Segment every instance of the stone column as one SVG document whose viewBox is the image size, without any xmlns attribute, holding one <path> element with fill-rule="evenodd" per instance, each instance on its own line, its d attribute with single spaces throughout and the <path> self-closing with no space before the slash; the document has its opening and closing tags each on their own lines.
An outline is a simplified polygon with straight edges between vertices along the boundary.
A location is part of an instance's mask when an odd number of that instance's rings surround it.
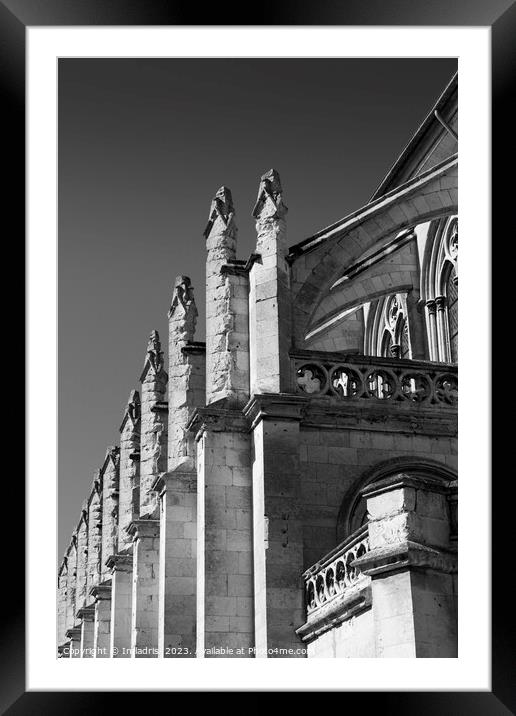
<svg viewBox="0 0 516 716">
<path fill-rule="evenodd" d="M 250 352 L 251 394 L 287 392 L 290 386 L 290 371 L 289 352 L 291 345 L 292 325 L 290 283 L 290 273 L 286 258 L 288 251 L 286 232 L 286 220 L 287 208 L 283 202 L 283 196 L 279 175 L 276 170 L 272 169 L 261 177 L 257 202 L 252 214 L 256 221 L 257 239 L 256 252 L 261 258 L 255 261 L 250 271 L 250 293 L 249 300 L 250 322 Z"/>
<path fill-rule="evenodd" d="M 439 350 L 439 360 L 445 362 L 450 362 L 451 359 L 449 345 L 450 346 L 447 313 L 447 300 L 445 296 L 437 296 L 435 301 L 437 312 L 437 327 Z"/>
<path fill-rule="evenodd" d="M 81 648 L 81 627 L 77 626 L 67 630 L 66 636 L 69 640 L 68 654 L 69 658 L 80 658 Z"/>
<path fill-rule="evenodd" d="M 149 339 L 144 367 L 140 380 L 142 384 L 141 403 L 141 443 L 140 466 L 140 482 L 139 495 L 140 499 L 139 514 L 141 518 L 148 517 L 155 518 L 158 514 L 157 496 L 152 487 L 158 474 L 166 471 L 167 461 L 167 415 L 166 392 L 168 376 L 164 369 L 163 354 L 158 332 L 152 331 Z"/>
<path fill-rule="evenodd" d="M 110 657 L 115 658 L 129 658 L 131 654 L 131 632 L 132 610 L 132 583 L 133 561 L 132 555 L 115 555 L 108 560 L 108 566 L 111 572 L 111 612 L 110 635 Z"/>
<path fill-rule="evenodd" d="M 427 318 L 428 328 L 430 361 L 439 361 L 439 350 L 437 334 L 436 311 L 436 307 L 435 300 L 434 299 L 426 301 Z"/>
<path fill-rule="evenodd" d="M 76 620 L 76 586 L 77 564 L 77 539 L 76 534 L 73 534 L 67 554 L 67 591 L 66 614 L 66 626 L 67 630 L 71 629 L 75 626 Z"/>
<path fill-rule="evenodd" d="M 67 603 L 68 571 L 67 573 L 67 559 L 65 556 L 58 573 L 58 635 L 57 633 L 58 648 L 64 645 L 66 639 L 65 635 L 67 627 L 66 619 Z"/>
<path fill-rule="evenodd" d="M 90 605 L 79 610 L 77 615 L 81 621 L 80 658 L 93 658 L 94 640 L 94 625 L 95 609 L 93 605 Z"/>
<path fill-rule="evenodd" d="M 100 472 L 97 472 L 94 479 L 92 490 L 89 500 L 88 513 L 88 549 L 87 572 L 87 593 L 89 594 L 92 587 L 99 584 L 101 575 L 102 565 L 102 488 Z"/>
<path fill-rule="evenodd" d="M 81 517 L 77 529 L 77 566 L 76 589 L 76 610 L 80 609 L 85 605 L 87 592 L 87 575 L 88 553 L 88 521 L 87 502 L 84 502 L 82 508 Z"/>
<path fill-rule="evenodd" d="M 407 318 L 409 330 L 410 341 L 412 360 L 429 360 L 429 355 L 427 345 L 425 327 L 423 317 L 421 313 L 421 306 L 419 290 L 413 289 L 407 292 L 406 299 Z"/>
<path fill-rule="evenodd" d="M 450 518 L 447 500 L 448 487 L 443 481 L 426 476 L 410 476 L 399 474 L 373 484 L 363 490 L 370 519 L 368 525 L 370 547 L 371 551 L 356 561 L 364 573 L 372 578 L 372 603 L 377 657 L 457 657 L 457 597 L 454 578 L 457 572 L 457 555 L 450 547 Z"/>
<path fill-rule="evenodd" d="M 139 516 L 139 498 L 135 500 L 138 495 L 139 479 L 140 445 L 140 421 L 141 409 L 139 391 L 133 390 L 130 394 L 120 429 L 120 469 L 118 523 L 118 552 L 120 553 L 130 548 L 132 541 L 127 531 L 129 524 Z"/>
<path fill-rule="evenodd" d="M 248 322 L 248 290 L 247 275 L 243 275 L 236 257 L 236 245 L 237 229 L 234 218 L 235 214 L 230 189 L 221 186 L 212 201 L 208 223 L 204 233 L 207 251 L 206 272 L 206 403 L 210 404 L 224 398 L 230 406 L 246 404 L 249 394 L 249 345 Z"/>
<path fill-rule="evenodd" d="M 253 425 L 254 462 L 253 469 L 254 589 L 254 610 L 256 653 L 258 657 L 282 656 L 275 649 L 301 650 L 295 656 L 302 657 L 303 644 L 294 631 L 304 623 L 304 586 L 302 576 L 304 570 L 299 451 L 300 443 L 299 426 L 306 398 L 294 396 L 255 396 L 248 408 L 248 416 Z"/>
<path fill-rule="evenodd" d="M 102 489 L 102 562 L 101 581 L 110 577 L 110 571 L 106 561 L 109 556 L 116 554 L 117 548 L 118 516 L 119 463 L 119 447 L 112 446 L 107 449 L 104 463 L 101 469 Z"/>
<path fill-rule="evenodd" d="M 94 600 L 94 631 L 93 654 L 94 658 L 106 658 L 110 656 L 111 607 L 111 583 L 95 586 L 91 589 L 90 593 Z"/>
<path fill-rule="evenodd" d="M 194 437 L 186 428 L 196 406 L 204 404 L 205 378 L 205 346 L 194 341 L 197 313 L 190 279 L 185 276 L 177 276 L 169 315 L 169 367 L 168 458 L 168 472 L 160 476 L 154 484 L 160 495 L 160 554 L 159 577 L 159 655 L 167 657 L 191 657 L 195 656 L 196 560 L 196 523 L 197 481 Z"/>
<path fill-rule="evenodd" d="M 197 434 L 198 477 L 197 530 L 197 657 L 252 657 L 254 644 L 252 562 L 251 449 L 247 423 L 241 411 L 212 407 L 197 410 L 191 425 Z"/>
<path fill-rule="evenodd" d="M 131 618 L 131 657 L 158 657 L 158 604 L 159 582 L 159 520 L 147 519 L 132 522 L 128 529 L 133 538 L 132 610 Z"/>
</svg>

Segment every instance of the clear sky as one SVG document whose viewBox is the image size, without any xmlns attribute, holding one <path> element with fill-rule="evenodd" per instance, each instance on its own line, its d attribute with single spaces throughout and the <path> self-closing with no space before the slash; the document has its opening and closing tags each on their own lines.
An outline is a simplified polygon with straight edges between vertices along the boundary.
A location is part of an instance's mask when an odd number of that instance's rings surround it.
<svg viewBox="0 0 516 716">
<path fill-rule="evenodd" d="M 166 349 L 167 313 L 176 274 L 189 274 L 194 285 L 199 316 L 197 340 L 204 340 L 204 282 L 205 250 L 203 234 L 213 193 L 223 184 L 232 190 L 239 230 L 238 258 L 246 258 L 254 248 L 255 236 L 251 215 L 261 174 L 273 166 L 280 172 L 288 214 L 289 245 L 300 241 L 366 203 L 458 67 L 456 59 L 67 59 L 59 61 L 58 141 L 59 145 L 59 289 L 59 482 L 59 556 L 63 553 L 90 489 L 94 471 L 101 466 L 107 445 L 118 444 L 120 423 L 129 392 L 138 386 L 149 331 L 158 329 Z"/>
</svg>

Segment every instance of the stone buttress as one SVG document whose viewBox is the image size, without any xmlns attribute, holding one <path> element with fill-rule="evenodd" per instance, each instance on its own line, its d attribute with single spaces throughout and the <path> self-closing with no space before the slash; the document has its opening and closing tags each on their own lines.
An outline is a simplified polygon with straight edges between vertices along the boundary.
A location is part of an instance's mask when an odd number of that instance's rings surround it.
<svg viewBox="0 0 516 716">
<path fill-rule="evenodd" d="M 169 314 L 169 355 L 168 470 L 158 477 L 154 485 L 160 496 L 160 554 L 159 577 L 159 655 L 167 657 L 195 657 L 196 596 L 197 480 L 194 436 L 186 429 L 196 406 L 204 402 L 205 380 L 205 345 L 194 341 L 197 312 L 190 280 L 187 276 L 177 276 Z"/>
<path fill-rule="evenodd" d="M 102 648 L 102 655 L 106 646 L 112 658 L 130 657 L 131 629 L 132 561 L 132 539 L 127 528 L 139 516 L 139 479 L 141 410 L 139 392 L 133 389 L 129 396 L 120 428 L 120 468 L 117 553 L 108 557 L 108 563 L 111 573 L 110 590 L 103 588 L 109 583 L 105 582 L 95 594 L 97 645 Z"/>
<path fill-rule="evenodd" d="M 257 231 L 256 258 L 250 270 L 251 401 L 245 409 L 252 426 L 253 451 L 254 593 L 254 622 L 257 656 L 274 656 L 276 648 L 297 649 L 302 645 L 294 630 L 303 622 L 304 610 L 302 585 L 303 559 L 300 465 L 299 461 L 300 425 L 304 402 L 301 396 L 291 395 L 290 358 L 292 314 L 289 269 L 287 262 L 286 209 L 278 171 L 272 169 L 261 177 L 256 204 L 253 211 Z"/>
<path fill-rule="evenodd" d="M 158 332 L 154 330 L 150 334 L 144 366 L 141 376 L 141 419 L 139 498 L 139 516 L 128 525 L 127 529 L 132 541 L 131 637 L 131 657 L 158 657 L 159 529 L 159 516 L 158 495 L 153 485 L 158 475 L 166 471 L 167 461 L 167 411 L 166 393 L 168 377 L 164 367 L 164 359 Z"/>
<path fill-rule="evenodd" d="M 248 330 L 248 279 L 242 263 L 236 260 L 236 229 L 231 192 L 223 186 L 216 194 L 211 204 L 209 221 L 204 234 L 207 248 L 206 277 L 206 407 L 197 410 L 190 425 L 197 438 L 198 509 L 197 518 L 197 656 L 251 656 L 254 642 L 252 611 L 252 539 L 250 439 L 242 409 L 249 397 Z M 224 653 L 224 649 L 233 649 L 231 654 Z"/>
</svg>

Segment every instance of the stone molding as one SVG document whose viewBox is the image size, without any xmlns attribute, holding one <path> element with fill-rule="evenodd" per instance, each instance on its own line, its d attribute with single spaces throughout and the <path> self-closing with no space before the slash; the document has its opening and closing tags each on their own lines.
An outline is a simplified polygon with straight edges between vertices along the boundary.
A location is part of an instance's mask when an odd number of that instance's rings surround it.
<svg viewBox="0 0 516 716">
<path fill-rule="evenodd" d="M 186 426 L 186 430 L 195 433 L 197 442 L 204 432 L 248 432 L 249 428 L 248 422 L 242 411 L 234 409 L 223 407 L 225 401 L 221 400 L 222 406 L 220 407 L 209 406 L 196 409 Z"/>
<path fill-rule="evenodd" d="M 76 616 L 78 619 L 82 619 L 85 621 L 93 621 L 95 614 L 95 609 L 93 605 L 89 605 L 91 606 L 86 606 L 81 608 L 77 611 Z"/>
<path fill-rule="evenodd" d="M 457 554 L 436 549 L 410 540 L 387 545 L 383 547 L 374 549 L 354 561 L 351 565 L 358 567 L 367 576 L 373 577 L 395 571 L 406 569 L 424 570 L 428 569 L 449 574 L 457 573 Z"/>
<path fill-rule="evenodd" d="M 105 562 L 108 568 L 109 568 L 114 572 L 118 571 L 127 572 L 132 571 L 133 565 L 133 559 L 132 554 L 117 554 L 109 557 Z"/>
<path fill-rule="evenodd" d="M 181 347 L 181 353 L 186 355 L 193 354 L 197 354 L 206 355 L 206 343 L 198 341 L 190 341 Z"/>
<path fill-rule="evenodd" d="M 127 532 L 132 536 L 134 541 L 140 538 L 147 538 L 145 537 L 156 538 L 159 536 L 159 531 L 160 523 L 159 519 L 142 519 L 140 520 L 135 520 L 130 523 L 127 528 Z"/>
<path fill-rule="evenodd" d="M 353 617 L 372 607 L 372 595 L 370 582 L 368 581 L 346 590 L 342 595 L 317 611 L 305 624 L 296 630 L 296 634 L 300 636 L 303 642 L 309 642 Z"/>
<path fill-rule="evenodd" d="M 91 588 L 89 592 L 90 596 L 92 596 L 96 602 L 104 600 L 110 600 L 112 592 L 111 581 L 104 581 L 102 584 L 96 585 Z"/>
<path fill-rule="evenodd" d="M 243 409 L 244 414 L 250 423 L 250 430 L 254 429 L 258 425 L 260 421 L 265 419 L 297 421 L 302 421 L 309 401 L 308 397 L 300 396 L 287 393 L 265 393 L 253 395 Z"/>
<path fill-rule="evenodd" d="M 448 494 L 450 490 L 449 485 L 443 478 L 437 477 L 431 474 L 424 475 L 420 466 L 413 468 L 421 474 L 404 474 L 411 469 L 407 467 L 398 473 L 366 485 L 359 493 L 364 497 L 372 497 L 377 495 L 404 487 L 411 487 L 411 488 L 444 494 Z"/>
<path fill-rule="evenodd" d="M 457 437 L 457 427 L 456 412 L 449 409 L 448 414 L 430 408 L 426 409 L 420 406 L 416 410 L 412 405 L 396 404 L 388 406 L 380 401 L 374 404 L 369 402 L 349 403 L 330 396 L 322 396 L 308 400 L 302 422 L 303 427 L 334 429 L 340 429 L 373 430 L 437 436 Z"/>
<path fill-rule="evenodd" d="M 173 489 L 174 492 L 197 493 L 197 472 L 193 470 L 182 470 L 180 465 L 177 470 L 174 470 L 158 475 L 152 486 L 153 490 L 159 493 L 160 497 L 164 495 L 169 489 Z"/>
<path fill-rule="evenodd" d="M 73 641 L 79 641 L 81 637 L 81 628 L 82 627 L 79 626 L 68 629 L 64 635 L 69 639 Z"/>
</svg>

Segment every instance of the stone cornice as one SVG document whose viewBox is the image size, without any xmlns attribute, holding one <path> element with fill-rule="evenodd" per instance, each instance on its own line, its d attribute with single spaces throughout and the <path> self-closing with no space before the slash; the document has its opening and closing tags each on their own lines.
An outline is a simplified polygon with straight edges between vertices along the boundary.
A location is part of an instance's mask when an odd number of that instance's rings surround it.
<svg viewBox="0 0 516 716">
<path fill-rule="evenodd" d="M 302 421 L 306 407 L 309 401 L 308 397 L 293 394 L 281 393 L 275 394 L 269 393 L 253 395 L 246 405 L 243 409 L 243 413 L 249 421 L 252 430 L 262 419 L 287 420 Z"/>
<path fill-rule="evenodd" d="M 248 432 L 249 427 L 248 422 L 241 410 L 225 407 L 224 400 L 215 404 L 196 409 L 186 426 L 187 431 L 195 433 L 197 441 L 204 431 L 225 432 Z"/>
<path fill-rule="evenodd" d="M 168 406 L 168 402 L 163 401 L 159 401 L 150 407 L 151 412 L 168 412 L 169 408 Z"/>
<path fill-rule="evenodd" d="M 156 519 L 139 519 L 131 522 L 126 529 L 127 533 L 133 537 L 133 541 L 139 538 L 146 537 L 158 537 L 159 533 L 160 521 Z"/>
<path fill-rule="evenodd" d="M 206 351 L 206 343 L 198 341 L 190 341 L 181 347 L 181 353 L 188 355 L 192 354 L 196 354 L 205 355 Z"/>
<path fill-rule="evenodd" d="M 171 489 L 175 492 L 196 493 L 197 489 L 197 475 L 195 468 L 187 470 L 179 466 L 178 468 L 158 475 L 150 488 L 159 493 L 160 498 L 167 490 Z"/>
<path fill-rule="evenodd" d="M 309 617 L 308 621 L 302 626 L 295 631 L 304 642 L 309 642 L 316 638 L 327 631 L 334 628 L 345 621 L 370 608 L 372 604 L 371 586 L 369 581 L 348 589 L 341 595 L 322 607 Z"/>
<path fill-rule="evenodd" d="M 71 640 L 75 641 L 80 640 L 81 634 L 81 627 L 77 626 L 69 629 L 66 631 L 65 636 Z"/>
<path fill-rule="evenodd" d="M 440 572 L 449 573 L 457 573 L 457 554 L 453 552 L 446 552 L 415 542 L 407 540 L 371 550 L 363 556 L 355 560 L 351 566 L 359 566 L 363 574 L 373 577 L 394 571 L 398 571 L 402 569 L 411 569 L 422 570 L 429 569 Z"/>
<path fill-rule="evenodd" d="M 361 491 L 361 495 L 368 498 L 404 487 L 408 487 L 416 489 L 422 489 L 428 492 L 435 492 L 447 495 L 450 491 L 450 486 L 441 479 L 435 477 L 430 474 L 426 475 L 422 474 L 416 475 L 408 474 L 404 474 L 404 470 L 399 473 L 367 485 Z M 414 469 L 418 470 L 417 463 Z"/>
<path fill-rule="evenodd" d="M 301 424 L 306 427 L 333 429 L 361 429 L 395 432 L 453 437 L 457 437 L 457 411 L 454 407 L 442 406 L 437 411 L 434 406 L 415 406 L 411 403 L 393 403 L 386 405 L 387 401 L 368 402 L 364 401 L 344 401 L 331 396 L 310 397 Z"/>
<path fill-rule="evenodd" d="M 94 619 L 95 609 L 93 605 L 89 605 L 91 606 L 86 606 L 81 608 L 77 611 L 76 616 L 78 619 L 82 619 L 86 621 L 90 621 Z"/>
<path fill-rule="evenodd" d="M 96 601 L 107 600 L 111 599 L 111 580 L 106 580 L 99 584 L 92 587 L 89 591 L 90 596 L 92 596 Z"/>
<path fill-rule="evenodd" d="M 131 554 L 118 554 L 116 555 L 112 555 L 106 559 L 105 563 L 107 567 L 113 571 L 111 572 L 120 571 L 132 571 L 133 559 Z"/>
</svg>

